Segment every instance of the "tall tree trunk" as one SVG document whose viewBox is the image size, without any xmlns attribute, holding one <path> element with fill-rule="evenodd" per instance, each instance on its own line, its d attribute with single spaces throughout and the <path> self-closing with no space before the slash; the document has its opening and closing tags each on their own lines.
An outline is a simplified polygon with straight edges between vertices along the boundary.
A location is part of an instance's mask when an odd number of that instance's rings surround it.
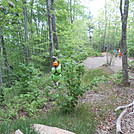
<svg viewBox="0 0 134 134">
<path fill-rule="evenodd" d="M 128 78 L 128 68 L 127 53 L 127 48 L 126 41 L 127 27 L 128 10 L 129 8 L 129 0 L 125 0 L 124 5 L 124 12 L 122 8 L 123 7 L 123 3 L 122 0 L 120 0 L 120 11 L 121 15 L 122 27 L 122 36 L 121 45 L 121 49 L 123 53 L 122 60 L 122 67 L 123 81 L 124 85 L 129 85 Z"/>
<path fill-rule="evenodd" d="M 0 58 L 0 90 L 2 85 L 3 84 L 2 73 L 2 60 Z M 1 53 L 1 52 L 0 51 L 0 53 Z"/>
<path fill-rule="evenodd" d="M 23 6 L 24 14 L 24 24 L 25 36 L 26 50 L 26 62 L 28 65 L 30 58 L 30 56 L 28 42 L 28 27 L 27 14 L 27 9 L 26 4 L 27 4 L 26 0 L 23 0 L 24 8 Z"/>
<path fill-rule="evenodd" d="M 7 59 L 7 51 L 6 50 L 4 39 L 3 35 L 1 35 L 1 44 L 2 44 L 2 48 L 3 48 L 3 56 L 4 56 L 4 62 L 7 69 L 6 70 L 8 70 L 8 67 L 9 67 L 8 59 Z M 8 72 L 8 71 L 7 72 Z M 8 73 L 7 73 L 8 74 Z"/>
<path fill-rule="evenodd" d="M 51 18 L 51 11 L 50 10 L 51 4 L 50 0 L 46 0 L 47 5 L 48 17 L 48 22 L 49 30 L 49 34 L 50 48 L 50 69 L 52 66 L 52 62 L 53 62 L 52 58 L 54 54 L 54 50 L 53 37 L 52 25 Z"/>
<path fill-rule="evenodd" d="M 59 49 L 58 40 L 58 38 L 56 28 L 56 17 L 54 13 L 55 13 L 55 9 L 54 4 L 55 4 L 55 0 L 51 0 L 51 6 L 52 4 L 51 9 L 53 11 L 52 16 L 52 23 L 53 37 L 53 41 L 54 45 L 57 50 Z"/>
<path fill-rule="evenodd" d="M 2 72 L 2 61 L 0 57 L 0 103 L 3 99 L 3 86 L 2 88 L 3 83 Z M 1 49 L 0 47 L 0 55 L 2 55 L 1 52 L 2 47 Z"/>
<path fill-rule="evenodd" d="M 70 0 L 70 15 L 71 25 L 73 23 L 73 19 L 72 12 L 72 0 Z"/>
<path fill-rule="evenodd" d="M 5 74 L 7 77 L 7 82 L 9 83 L 6 83 L 8 87 L 10 85 L 9 82 L 10 82 L 9 71 L 9 64 L 7 56 L 7 51 L 6 50 L 4 38 L 2 34 L 2 31 L 0 30 L 1 35 L 0 33 L 0 35 L 2 48 L 2 53 L 4 58 L 5 70 Z"/>
<path fill-rule="evenodd" d="M 105 48 L 107 46 L 106 42 L 107 30 L 107 19 L 108 21 L 107 12 L 107 1 L 105 0 L 105 29 L 103 35 L 104 33 L 103 38 L 103 46 L 100 47 Z"/>
<path fill-rule="evenodd" d="M 29 1 L 31 2 L 30 7 L 30 35 L 29 36 L 31 41 L 33 38 L 33 6 L 34 0 Z M 31 47 L 32 45 L 32 51 L 33 53 L 33 48 L 34 44 L 32 43 Z"/>
<path fill-rule="evenodd" d="M 71 24 L 73 24 L 75 17 L 74 19 L 75 13 L 75 8 L 73 7 L 75 4 L 75 0 L 69 0 L 69 5 L 70 3 L 69 7 L 70 13 L 70 20 Z"/>
</svg>

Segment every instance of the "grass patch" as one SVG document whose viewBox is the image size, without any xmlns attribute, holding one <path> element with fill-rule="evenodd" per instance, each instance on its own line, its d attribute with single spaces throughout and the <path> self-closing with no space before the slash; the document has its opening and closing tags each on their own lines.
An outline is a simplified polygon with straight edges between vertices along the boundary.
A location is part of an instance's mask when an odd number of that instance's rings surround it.
<svg viewBox="0 0 134 134">
<path fill-rule="evenodd" d="M 15 131 L 19 129 L 25 134 L 36 134 L 38 133 L 34 132 L 34 130 L 30 128 L 30 125 L 33 121 L 30 119 L 19 119 L 21 120 L 17 120 L 10 122 L 6 121 L 8 122 L 1 122 L 0 125 L 0 134 L 10 134 Z"/>
<path fill-rule="evenodd" d="M 57 109 L 52 110 L 52 111 L 44 116 L 41 116 L 41 115 L 35 118 L 29 119 L 22 119 L 14 121 L 10 122 L 12 123 L 6 122 L 1 122 L 0 125 L 0 133 L 3 134 L 9 134 L 14 131 L 18 129 L 20 129 L 23 133 L 28 134 L 35 134 L 35 133 L 30 127 L 31 124 L 37 124 L 37 123 L 60 128 L 71 131 L 77 134 L 90 134 L 94 133 L 95 129 L 94 122 L 94 115 L 91 111 L 90 107 L 89 106 L 85 104 L 81 104 L 76 108 L 77 110 L 73 113 L 67 113 L 69 114 L 62 113 Z"/>
<path fill-rule="evenodd" d="M 103 69 L 91 69 L 93 70 L 88 70 L 85 74 L 83 78 L 84 85 L 85 84 L 89 84 L 94 78 L 104 76 L 102 75 L 107 76 L 107 74 L 105 74 Z"/>
</svg>

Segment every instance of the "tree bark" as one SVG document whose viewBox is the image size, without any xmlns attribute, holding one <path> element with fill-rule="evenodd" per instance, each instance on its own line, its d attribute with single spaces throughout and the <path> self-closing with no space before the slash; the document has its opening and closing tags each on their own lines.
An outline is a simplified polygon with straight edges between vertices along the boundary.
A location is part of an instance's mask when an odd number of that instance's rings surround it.
<svg viewBox="0 0 134 134">
<path fill-rule="evenodd" d="M 73 20 L 72 13 L 72 0 L 70 0 L 70 18 L 71 24 L 73 24 Z"/>
<path fill-rule="evenodd" d="M 26 50 L 26 62 L 28 65 L 30 58 L 30 56 L 28 42 L 28 27 L 27 14 L 27 7 L 26 6 L 27 2 L 24 0 L 23 0 L 24 8 L 23 6 L 24 14 L 24 24 L 25 36 Z"/>
<path fill-rule="evenodd" d="M 100 46 L 103 48 L 107 46 L 106 42 L 107 30 L 107 22 L 108 18 L 107 15 L 107 1 L 105 0 L 105 11 L 104 9 L 105 15 L 105 26 L 103 36 L 103 46 Z"/>
<path fill-rule="evenodd" d="M 122 0 L 120 0 L 120 11 L 121 15 L 122 29 L 122 33 L 121 46 L 122 54 L 123 52 L 122 59 L 122 67 L 123 81 L 124 85 L 129 85 L 128 78 L 128 68 L 127 53 L 127 46 L 126 41 L 127 37 L 126 39 L 127 29 L 127 22 L 128 14 L 129 4 L 129 0 L 125 0 L 124 7 L 124 12 L 122 8 L 123 4 Z"/>
<path fill-rule="evenodd" d="M 6 49 L 5 46 L 4 38 L 2 34 L 2 29 L 0 26 L 0 34 L 1 46 L 0 50 L 1 58 L 3 55 L 4 59 L 5 68 L 4 72 L 5 70 L 5 74 L 7 77 L 7 84 L 6 82 L 7 86 L 11 85 L 8 83 L 10 82 L 9 71 L 9 66 L 8 62 Z M 3 95 L 4 97 L 3 92 L 3 83 L 2 68 L 2 61 L 0 58 L 0 102 L 1 102 L 4 100 Z"/>
<path fill-rule="evenodd" d="M 52 16 L 52 23 L 53 37 L 53 41 L 54 45 L 57 50 L 59 49 L 58 40 L 58 38 L 56 28 L 56 17 L 54 13 L 55 11 L 55 7 L 54 6 L 55 0 L 51 0 L 51 6 L 52 4 L 51 9 L 53 11 Z"/>
<path fill-rule="evenodd" d="M 2 48 L 2 54 L 4 58 L 5 70 L 4 68 L 5 74 L 7 77 L 7 84 L 6 82 L 7 86 L 11 85 L 8 83 L 10 83 L 9 70 L 9 64 L 7 56 L 7 51 L 6 50 L 4 38 L 2 34 L 2 31 L 0 30 L 1 35 L 0 33 L 0 35 Z"/>
<path fill-rule="evenodd" d="M 2 88 L 3 83 L 2 70 L 2 61 L 0 57 L 0 103 L 3 99 L 3 86 Z M 1 49 L 0 47 L 0 55 L 2 55 L 1 52 L 2 47 Z"/>
<path fill-rule="evenodd" d="M 51 17 L 51 13 L 50 8 L 51 10 L 50 6 L 51 8 L 51 4 L 50 0 L 46 0 L 47 5 L 48 19 L 49 33 L 50 49 L 50 69 L 52 66 L 52 62 L 53 62 L 52 58 L 54 54 L 54 50 L 53 37 L 52 24 Z"/>
</svg>

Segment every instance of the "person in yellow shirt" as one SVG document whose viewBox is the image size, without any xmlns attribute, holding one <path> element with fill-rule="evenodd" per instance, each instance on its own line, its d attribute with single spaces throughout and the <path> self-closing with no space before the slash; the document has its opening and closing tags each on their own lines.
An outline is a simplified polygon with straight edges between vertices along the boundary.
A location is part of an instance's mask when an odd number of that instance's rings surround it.
<svg viewBox="0 0 134 134">
<path fill-rule="evenodd" d="M 62 78 L 61 69 L 61 65 L 59 61 L 57 60 L 56 59 L 53 63 L 52 72 L 52 79 L 54 82 L 56 86 L 58 86 Z"/>
</svg>

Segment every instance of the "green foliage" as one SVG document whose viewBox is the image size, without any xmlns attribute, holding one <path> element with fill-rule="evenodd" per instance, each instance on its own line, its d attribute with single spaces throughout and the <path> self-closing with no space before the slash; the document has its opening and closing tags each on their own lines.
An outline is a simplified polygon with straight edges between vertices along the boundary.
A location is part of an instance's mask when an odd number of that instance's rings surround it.
<svg viewBox="0 0 134 134">
<path fill-rule="evenodd" d="M 19 129 L 25 134 L 38 134 L 30 127 L 31 121 L 32 120 L 26 119 L 28 120 L 24 119 L 19 119 L 21 120 L 16 120 L 11 122 L 7 121 L 5 122 L 1 122 L 0 125 L 1 126 L 0 129 L 0 133 L 3 134 L 10 134 L 14 132 Z"/>
<path fill-rule="evenodd" d="M 85 74 L 83 78 L 83 82 L 86 85 L 90 83 L 92 83 L 92 82 L 95 83 L 95 81 L 97 82 L 99 80 L 99 78 L 102 78 L 102 76 L 106 76 L 106 75 L 102 69 L 92 69 L 92 70 L 88 70 Z M 94 82 L 93 81 L 94 81 Z"/>
<path fill-rule="evenodd" d="M 102 80 L 104 81 L 105 78 L 96 78 L 96 76 L 101 76 L 104 74 L 100 71 L 93 71 L 93 75 L 90 73 L 85 75 L 83 79 L 82 79 L 84 71 L 83 66 L 77 65 L 89 56 L 96 56 L 100 55 L 99 51 L 101 51 L 103 46 L 107 45 L 113 48 L 119 45 L 121 29 L 120 31 L 120 18 L 117 11 L 119 4 L 114 1 L 114 9 L 112 1 L 106 4 L 107 13 L 106 15 L 107 19 L 105 21 L 103 18 L 104 12 L 102 12 L 98 18 L 92 21 L 91 16 L 90 17 L 90 21 L 85 12 L 83 6 L 80 5 L 79 0 L 72 2 L 63 0 L 57 1 L 54 3 L 55 10 L 51 12 L 56 15 L 56 23 L 57 29 L 56 33 L 59 39 L 59 46 L 60 50 L 55 50 L 54 53 L 56 56 L 67 57 L 71 57 L 71 59 L 67 58 L 60 60 L 63 64 L 63 77 L 65 77 L 61 85 L 58 89 L 53 85 L 50 74 L 42 74 L 48 72 L 50 65 L 50 53 L 49 49 L 50 45 L 48 28 L 46 10 L 46 2 L 43 0 L 31 1 L 27 1 L 26 7 L 27 9 L 27 15 L 24 20 L 24 6 L 23 1 L 11 1 L 14 3 L 15 7 L 10 6 L 6 0 L 2 0 L 1 7 L 4 6 L 1 13 L 2 21 L 0 22 L 1 26 L 1 31 L 3 39 L 4 39 L 0 50 L 1 54 L 0 61 L 0 70 L 2 67 L 2 71 L 1 76 L 3 78 L 2 85 L 2 93 L 4 100 L 0 105 L 0 120 L 8 120 L 17 118 L 21 118 L 23 116 L 33 116 L 41 108 L 45 106 L 47 99 L 52 100 L 56 99 L 60 107 L 65 108 L 62 110 L 73 110 L 76 106 L 78 98 L 81 95 L 86 91 L 96 85 Z M 134 26 L 132 22 L 133 16 L 132 12 L 133 7 L 131 3 L 130 7 L 130 11 L 128 22 L 128 52 L 129 56 L 133 56 L 133 45 L 134 39 L 132 38 Z M 94 29 L 91 40 L 90 41 L 87 33 L 89 28 Z M 116 82 L 120 81 L 122 77 L 119 73 L 119 77 L 115 76 L 117 81 Z M 28 35 L 28 39 L 26 42 L 26 33 Z M 85 134 L 88 130 L 89 129 L 83 130 Z M 29 131 L 25 130 L 24 133 L 30 133 Z M 55 93 L 50 93 L 54 90 L 55 88 Z M 86 84 L 85 88 L 82 84 Z M 29 66 L 25 64 L 28 62 Z M 34 65 L 30 65 L 31 62 Z M 88 134 L 93 132 L 87 132 Z M 94 49 L 90 48 L 93 47 Z"/>
<path fill-rule="evenodd" d="M 30 118 L 26 119 L 23 118 L 19 120 L 15 120 L 10 122 L 8 121 L 4 122 L 0 122 L 0 133 L 2 134 L 6 133 L 7 134 L 11 134 L 9 133 L 16 131 L 14 130 L 20 129 L 23 133 L 28 134 L 33 134 L 35 133 L 31 128 L 30 126 L 33 124 L 42 124 L 55 127 L 59 127 L 59 128 L 71 131 L 78 134 L 87 134 L 94 133 L 95 129 L 94 120 L 94 113 L 91 112 L 91 107 L 89 107 L 89 105 L 82 104 L 82 105 L 77 106 L 77 111 L 76 111 L 73 113 L 67 114 L 63 113 L 60 111 L 56 109 L 53 109 L 51 112 L 39 115 L 34 118 L 28 119 Z"/>
<path fill-rule="evenodd" d="M 40 77 L 38 77 L 40 73 L 39 74 L 39 70 L 36 69 L 32 66 L 34 65 L 29 65 L 27 66 L 23 64 L 20 64 L 18 67 L 16 74 L 18 77 L 19 75 L 19 79 L 16 81 L 15 86 L 11 87 L 17 89 L 19 93 L 24 93 L 24 94 L 28 92 L 31 92 L 38 89 L 38 85 L 40 80 Z"/>
<path fill-rule="evenodd" d="M 30 92 L 24 93 L 26 94 L 15 95 L 15 92 L 14 94 L 10 94 L 10 92 L 5 92 L 7 91 L 3 92 L 7 94 L 4 94 L 4 99 L 6 100 L 2 102 L 3 106 L 5 106 L 5 108 L 0 110 L 0 113 L 3 113 L 0 115 L 0 119 L 5 121 L 6 120 L 14 119 L 18 118 L 22 118 L 24 115 L 24 117 L 27 116 L 31 117 L 35 115 L 34 114 L 38 111 L 39 111 L 39 109 L 44 107 L 46 104 L 47 98 L 45 92 L 38 90 L 36 91 Z"/>
<path fill-rule="evenodd" d="M 58 87 L 55 89 L 57 93 L 56 95 L 55 93 L 55 98 L 57 98 L 57 103 L 60 108 L 63 112 L 70 112 L 74 111 L 75 108 L 78 101 L 79 96 L 82 96 L 84 93 L 92 88 L 93 88 L 97 87 L 100 82 L 106 82 L 107 78 L 106 78 L 107 76 L 103 71 L 102 69 L 98 69 L 89 71 L 84 75 L 85 70 L 84 66 L 79 64 L 75 61 L 70 58 L 71 59 L 63 59 L 66 61 L 61 61 L 64 63 L 62 64 L 64 69 L 62 73 L 63 73 L 64 81 L 63 79 L 62 85 Z"/>
<path fill-rule="evenodd" d="M 130 67 L 131 66 L 134 66 L 134 60 L 133 60 L 129 62 Z"/>
<path fill-rule="evenodd" d="M 84 90 L 81 83 L 81 78 L 84 72 L 84 67 L 83 65 L 79 65 L 77 62 L 70 58 L 71 59 L 65 59 L 67 60 L 63 61 L 63 65 L 62 63 L 64 69 L 62 73 L 63 73 L 64 79 L 64 86 L 59 87 L 58 90 L 59 92 L 57 98 L 57 102 L 62 111 L 69 112 L 73 111 L 77 103 L 78 99 L 78 97 L 83 95 L 84 91 Z"/>
<path fill-rule="evenodd" d="M 123 79 L 122 71 L 120 71 L 116 74 L 114 74 L 108 78 L 110 78 L 110 80 L 111 80 L 115 83 L 121 85 L 122 85 Z"/>
<path fill-rule="evenodd" d="M 106 83 L 107 81 L 107 79 L 108 75 L 104 73 L 105 72 L 101 69 L 91 69 L 93 70 L 88 70 L 85 74 L 82 79 L 83 81 L 84 86 L 85 84 L 84 88 L 85 86 L 85 91 L 91 90 L 91 89 L 95 91 L 96 93 L 98 90 L 98 85 L 101 83 Z"/>
<path fill-rule="evenodd" d="M 21 102 L 22 100 L 21 105 L 23 109 L 23 111 L 27 112 L 30 117 L 33 116 L 34 116 L 34 115 L 39 109 L 44 107 L 46 104 L 47 99 L 45 94 L 43 92 L 39 91 L 35 91 L 30 93 L 24 94 L 23 94 L 20 96 Z"/>
<path fill-rule="evenodd" d="M 23 65 L 25 64 L 20 64 L 22 65 L 18 66 L 18 70 L 16 73 L 17 76 L 19 76 L 19 79 L 15 81 L 14 86 L 13 86 L 9 88 L 5 88 L 3 91 L 3 95 L 4 100 L 1 105 L 3 105 L 6 107 L 2 109 L 1 108 L 0 113 L 2 113 L 0 116 L 1 120 L 8 120 L 16 118 L 20 118 L 23 116 L 34 116 L 35 113 L 41 108 L 45 107 L 49 90 L 47 89 L 47 85 L 49 85 L 50 78 L 49 80 L 47 74 L 45 77 L 38 76 L 40 75 L 40 72 L 31 65 L 27 66 Z M 47 76 L 48 78 L 46 78 Z"/>
<path fill-rule="evenodd" d="M 134 45 L 130 45 L 132 46 L 128 46 L 128 54 L 130 57 L 134 57 Z"/>
</svg>

